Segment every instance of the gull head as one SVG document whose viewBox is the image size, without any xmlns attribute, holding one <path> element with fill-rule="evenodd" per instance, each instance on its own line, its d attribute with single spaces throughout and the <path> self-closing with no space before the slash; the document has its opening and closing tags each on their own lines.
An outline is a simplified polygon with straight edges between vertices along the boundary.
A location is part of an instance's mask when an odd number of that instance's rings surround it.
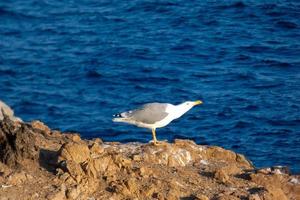
<svg viewBox="0 0 300 200">
<path fill-rule="evenodd" d="M 198 101 L 187 101 L 182 104 L 186 107 L 188 107 L 192 108 L 194 106 L 199 105 L 203 103 L 201 100 L 196 100 Z"/>
<path fill-rule="evenodd" d="M 203 103 L 201 102 L 203 101 L 198 100 L 196 101 L 187 101 L 180 104 L 176 106 L 175 105 L 174 119 L 176 119 L 180 117 L 185 113 L 195 106 Z"/>
</svg>

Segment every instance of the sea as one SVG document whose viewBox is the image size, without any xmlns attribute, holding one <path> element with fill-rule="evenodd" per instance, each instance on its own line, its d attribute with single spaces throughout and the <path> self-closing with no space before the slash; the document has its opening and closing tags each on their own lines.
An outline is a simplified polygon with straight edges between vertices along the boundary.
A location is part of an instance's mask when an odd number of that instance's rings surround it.
<svg viewBox="0 0 300 200">
<path fill-rule="evenodd" d="M 157 130 L 158 140 L 190 139 L 201 145 L 215 145 L 241 153 L 254 162 L 256 167 L 279 166 L 289 166 L 293 173 L 300 173 L 300 1 L 278 0 L 247 0 L 243 1 L 221 0 L 132 0 L 128 1 L 110 0 L 0 0 L 0 98 L 14 109 L 16 115 L 25 121 L 40 120 L 52 128 L 68 132 L 78 132 L 85 139 L 99 137 L 105 141 L 134 142 L 149 142 L 152 138 L 150 130 L 112 122 L 113 114 L 133 109 L 150 102 L 165 102 L 176 104 L 186 101 L 203 100 L 203 104 L 195 107 L 183 116 L 165 127 Z"/>
</svg>

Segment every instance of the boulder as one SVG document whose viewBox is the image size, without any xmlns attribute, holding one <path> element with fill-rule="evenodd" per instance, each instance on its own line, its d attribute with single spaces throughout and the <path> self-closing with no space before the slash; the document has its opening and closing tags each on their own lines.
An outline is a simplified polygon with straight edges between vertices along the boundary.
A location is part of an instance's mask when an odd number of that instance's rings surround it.
<svg viewBox="0 0 300 200">
<path fill-rule="evenodd" d="M 23 161 L 27 159 L 37 161 L 39 157 L 39 148 L 36 143 L 36 136 L 34 132 L 29 125 L 16 123 L 9 118 L 9 117 L 4 114 L 4 119 L 0 121 L 0 161 L 7 165 L 11 167 L 16 167 Z"/>
<path fill-rule="evenodd" d="M 87 145 L 88 144 L 82 143 L 72 142 L 68 142 L 64 144 L 63 144 L 59 152 L 59 161 L 66 160 L 71 160 L 79 164 L 84 162 L 90 159 L 91 158 L 90 153 L 90 151 Z"/>
</svg>

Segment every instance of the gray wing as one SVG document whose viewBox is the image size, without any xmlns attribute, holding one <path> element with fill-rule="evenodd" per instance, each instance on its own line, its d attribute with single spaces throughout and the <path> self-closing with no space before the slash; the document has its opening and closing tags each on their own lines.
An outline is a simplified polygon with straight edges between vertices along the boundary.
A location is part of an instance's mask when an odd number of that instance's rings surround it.
<svg viewBox="0 0 300 200">
<path fill-rule="evenodd" d="M 122 113 L 121 114 L 122 117 L 125 117 L 130 118 L 136 121 L 148 124 L 153 124 L 158 121 L 160 121 L 166 117 L 169 114 L 165 111 L 168 104 L 164 103 L 150 103 L 143 105 L 141 108 L 134 110 Z"/>
</svg>

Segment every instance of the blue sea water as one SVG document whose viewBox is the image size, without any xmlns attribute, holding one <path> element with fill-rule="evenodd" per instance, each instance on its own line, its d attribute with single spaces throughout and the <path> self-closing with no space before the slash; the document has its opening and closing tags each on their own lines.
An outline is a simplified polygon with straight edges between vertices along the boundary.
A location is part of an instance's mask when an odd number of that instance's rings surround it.
<svg viewBox="0 0 300 200">
<path fill-rule="evenodd" d="M 106 0 L 0 0 L 0 98 L 14 108 L 16 114 L 26 121 L 40 119 L 51 127 L 63 130 L 80 132 L 84 138 L 100 137 L 106 141 L 115 141 L 128 142 L 133 141 L 148 142 L 151 138 L 151 133 L 147 130 L 123 124 L 114 124 L 111 120 L 113 114 L 133 108 L 147 102 L 168 102 L 176 104 L 188 100 L 203 100 L 204 104 L 194 108 L 185 115 L 168 126 L 157 130 L 158 139 L 171 141 L 176 138 L 186 138 L 194 140 L 199 144 L 218 145 L 244 154 L 253 161 L 256 166 L 289 165 L 296 174 L 300 171 L 300 2 L 296 1 L 233 1 L 135 0 L 129 1 Z"/>
</svg>

